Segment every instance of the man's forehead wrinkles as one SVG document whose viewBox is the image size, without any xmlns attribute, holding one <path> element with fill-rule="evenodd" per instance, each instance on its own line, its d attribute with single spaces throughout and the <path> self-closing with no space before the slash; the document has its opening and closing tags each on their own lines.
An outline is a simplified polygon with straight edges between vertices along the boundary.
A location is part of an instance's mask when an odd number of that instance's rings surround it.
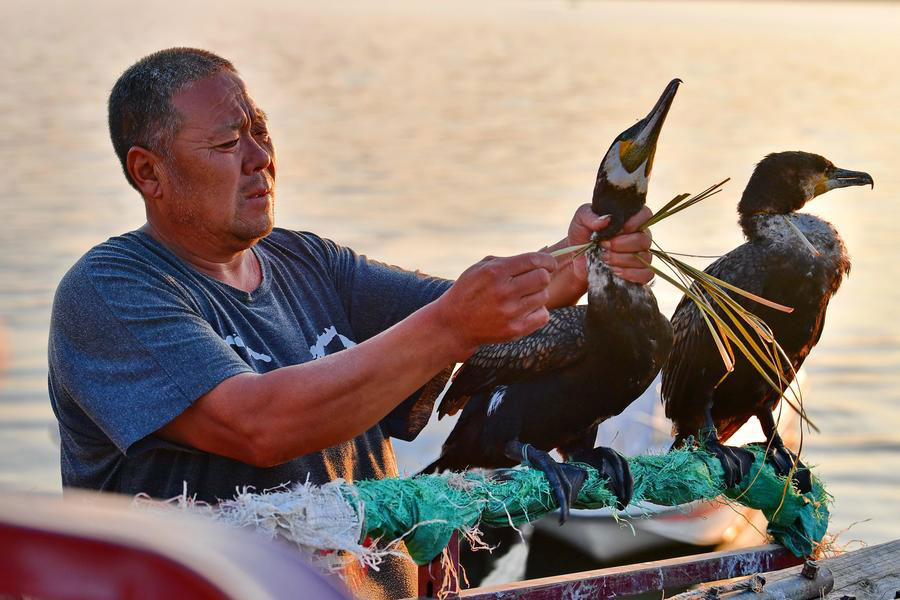
<svg viewBox="0 0 900 600">
<path fill-rule="evenodd" d="M 241 93 L 233 93 L 231 94 L 225 94 L 214 103 L 211 105 L 211 109 L 218 112 L 227 112 L 234 113 L 238 111 L 245 115 L 246 111 L 245 107 L 246 103 Z"/>
<path fill-rule="evenodd" d="M 242 128 L 247 124 L 248 120 L 247 110 L 240 98 L 230 97 L 223 98 L 211 107 L 215 113 L 216 131 L 227 131 L 238 130 Z"/>
<path fill-rule="evenodd" d="M 236 110 L 240 110 L 242 115 L 240 119 L 242 125 L 248 122 L 252 122 L 261 119 L 266 122 L 268 118 L 266 113 L 260 109 L 249 93 L 244 82 L 236 76 L 232 76 L 228 78 L 228 93 L 222 98 L 221 102 L 233 101 Z"/>
<path fill-rule="evenodd" d="M 261 123 L 265 125 L 267 116 L 255 103 L 240 80 L 231 76 L 216 78 L 206 84 L 205 89 L 184 90 L 189 96 L 193 93 L 194 99 L 181 98 L 188 103 L 185 108 L 190 115 L 184 124 L 182 132 L 197 142 L 217 143 L 235 133 Z"/>
</svg>

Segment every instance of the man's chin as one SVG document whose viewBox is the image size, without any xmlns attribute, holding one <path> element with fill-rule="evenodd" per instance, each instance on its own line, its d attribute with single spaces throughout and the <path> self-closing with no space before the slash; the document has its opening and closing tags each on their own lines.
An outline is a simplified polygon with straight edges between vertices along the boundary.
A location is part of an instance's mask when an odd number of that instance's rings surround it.
<svg viewBox="0 0 900 600">
<path fill-rule="evenodd" d="M 243 228 L 239 231 L 235 231 L 235 237 L 245 242 L 249 245 L 253 245 L 259 240 L 266 237 L 271 233 L 273 226 L 271 223 L 266 227 L 248 228 Z"/>
<path fill-rule="evenodd" d="M 254 222 L 245 222 L 239 223 L 234 234 L 240 239 L 252 244 L 270 234 L 274 226 L 274 220 L 270 214 L 264 219 L 259 219 Z"/>
<path fill-rule="evenodd" d="M 232 233 L 238 238 L 252 244 L 258 240 L 267 236 L 272 230 L 274 226 L 274 208 L 273 204 L 270 200 L 264 210 L 258 211 L 244 211 L 244 214 L 238 217 L 234 225 Z"/>
</svg>

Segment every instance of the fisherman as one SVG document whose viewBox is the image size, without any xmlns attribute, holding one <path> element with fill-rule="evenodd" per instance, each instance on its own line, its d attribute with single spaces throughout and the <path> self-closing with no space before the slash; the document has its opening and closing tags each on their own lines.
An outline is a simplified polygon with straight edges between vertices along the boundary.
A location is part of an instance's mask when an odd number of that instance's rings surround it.
<svg viewBox="0 0 900 600">
<path fill-rule="evenodd" d="M 230 61 L 203 50 L 176 47 L 147 56 L 123 72 L 108 98 L 110 136 L 128 182 L 144 199 L 147 222 L 139 228 L 95 246 L 68 271 L 55 294 L 49 341 L 49 389 L 61 436 L 62 485 L 166 499 L 186 492 L 199 500 L 215 502 L 248 485 L 259 491 L 291 483 L 393 477 L 398 471 L 388 437 L 415 437 L 432 407 L 416 406 L 421 388 L 455 362 L 462 362 L 482 344 L 504 341 L 531 333 L 548 321 L 548 309 L 574 303 L 587 290 L 583 262 L 563 266 L 544 251 L 483 259 L 451 282 L 381 264 L 314 234 L 274 228 L 276 160 L 265 113 L 257 106 Z M 653 275 L 632 253 L 648 251 L 651 237 L 635 231 L 651 214 L 645 208 L 608 244 L 608 261 L 622 278 L 643 283 Z M 410 561 L 390 559 L 354 591 L 367 598 L 414 596 L 415 572 Z M 576 211 L 565 238 L 550 248 L 580 244 L 609 223 L 585 205 Z"/>
</svg>

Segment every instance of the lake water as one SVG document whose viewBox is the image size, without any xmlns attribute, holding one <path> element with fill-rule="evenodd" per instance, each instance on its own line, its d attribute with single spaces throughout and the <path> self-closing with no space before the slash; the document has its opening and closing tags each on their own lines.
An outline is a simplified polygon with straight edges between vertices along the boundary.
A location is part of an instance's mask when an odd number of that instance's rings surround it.
<svg viewBox="0 0 900 600">
<path fill-rule="evenodd" d="M 900 308 L 897 207 L 900 200 L 900 70 L 900 6 L 890 3 L 627 3 L 542 1 L 298 3 L 294 1 L 123 4 L 3 1 L 0 12 L 4 59 L 0 63 L 0 162 L 5 168 L 0 235 L 0 316 L 7 349 L 6 369 L 0 375 L 0 488 L 56 492 L 60 486 L 54 421 L 46 393 L 46 342 L 51 296 L 61 275 L 91 245 L 142 224 L 142 202 L 126 185 L 107 139 L 104 102 L 119 73 L 140 56 L 165 46 L 192 45 L 210 48 L 234 60 L 269 118 L 280 154 L 278 225 L 313 230 L 383 260 L 450 278 L 486 254 L 509 254 L 538 248 L 561 237 L 573 208 L 590 199 L 597 164 L 614 136 L 646 113 L 666 83 L 676 75 L 685 81 L 663 130 L 649 193 L 651 207 L 730 176 L 725 193 L 655 228 L 655 237 L 666 250 L 718 255 L 741 243 L 733 209 L 755 162 L 771 151 L 799 149 L 821 153 L 840 166 L 872 173 L 876 187 L 833 191 L 807 208 L 837 224 L 853 256 L 853 272 L 830 306 L 825 333 L 807 363 L 811 385 L 806 406 L 823 433 L 807 435 L 804 450 L 835 496 L 833 533 L 866 518 L 839 538 L 873 543 L 900 537 Z M 406 455 L 432 453 L 440 435 L 429 429 L 417 446 L 403 448 Z M 671 314 L 679 295 L 663 282 L 655 286 L 664 313 Z"/>
</svg>

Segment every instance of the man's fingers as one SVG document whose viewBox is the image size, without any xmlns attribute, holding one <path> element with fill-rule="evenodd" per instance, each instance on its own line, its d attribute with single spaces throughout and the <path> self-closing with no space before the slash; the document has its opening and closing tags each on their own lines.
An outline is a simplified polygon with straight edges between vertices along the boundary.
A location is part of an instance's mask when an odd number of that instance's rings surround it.
<svg viewBox="0 0 900 600">
<path fill-rule="evenodd" d="M 544 326 L 549 320 L 549 312 L 543 305 L 535 310 L 510 323 L 510 328 L 515 332 L 514 337 L 519 338 L 530 334 Z"/>
<path fill-rule="evenodd" d="M 558 264 L 556 259 L 548 253 L 542 252 L 531 252 L 510 257 L 503 259 L 504 267 L 510 277 L 515 277 L 533 270 L 542 269 L 550 273 L 554 272 L 557 268 Z"/>
<path fill-rule="evenodd" d="M 641 209 L 625 222 L 622 229 L 623 233 L 631 233 L 637 231 L 653 214 L 652 210 L 648 207 L 645 204 Z"/>
<path fill-rule="evenodd" d="M 574 224 L 582 226 L 592 231 L 598 231 L 603 229 L 610 223 L 611 215 L 598 215 L 594 213 L 590 204 L 583 204 L 576 211 L 573 221 Z"/>
<path fill-rule="evenodd" d="M 643 252 L 650 249 L 652 242 L 652 237 L 649 231 L 644 232 L 638 232 L 618 235 L 608 240 L 601 242 L 602 246 L 614 253 L 626 253 Z"/>
<path fill-rule="evenodd" d="M 606 262 L 612 267 L 643 269 L 647 268 L 647 264 L 651 262 L 653 256 L 648 252 L 642 252 L 638 253 L 611 253 Z"/>
<path fill-rule="evenodd" d="M 519 312 L 528 313 L 541 308 L 545 308 L 549 298 L 549 291 L 545 288 L 530 294 L 522 296 L 519 302 Z"/>
<path fill-rule="evenodd" d="M 548 321 L 549 317 L 546 307 L 549 297 L 550 274 L 558 268 L 557 259 L 546 253 L 534 252 L 510 257 L 487 259 L 472 266 L 461 275 L 446 295 L 447 317 L 453 329 L 458 331 L 467 346 L 504 341 L 530 333 Z"/>
<path fill-rule="evenodd" d="M 512 278 L 512 283 L 516 292 L 522 296 L 530 295 L 545 290 L 551 281 L 550 271 L 542 268 L 537 268 L 520 274 Z"/>
<path fill-rule="evenodd" d="M 613 273 L 625 280 L 631 281 L 635 283 L 644 284 L 648 283 L 654 278 L 654 273 L 651 269 L 645 268 L 638 269 L 634 268 L 630 268 L 612 267 Z"/>
<path fill-rule="evenodd" d="M 611 220 L 610 215 L 598 215 L 592 211 L 591 204 L 582 204 L 576 211 L 570 223 L 569 227 L 567 240 L 570 245 L 575 245 L 589 241 L 593 232 L 601 231 L 608 226 Z"/>
</svg>

